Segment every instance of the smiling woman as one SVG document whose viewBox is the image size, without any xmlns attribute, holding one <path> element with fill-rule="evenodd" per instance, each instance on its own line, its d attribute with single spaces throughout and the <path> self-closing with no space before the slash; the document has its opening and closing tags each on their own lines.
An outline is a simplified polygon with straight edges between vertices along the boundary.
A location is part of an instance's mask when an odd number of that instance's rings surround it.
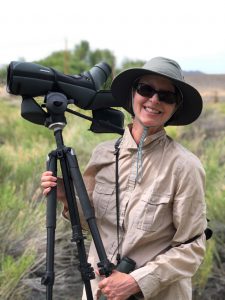
<svg viewBox="0 0 225 300">
<path fill-rule="evenodd" d="M 139 79 L 139 81 L 134 89 L 132 102 L 133 102 L 134 119 L 133 123 L 132 132 L 133 137 L 137 144 L 140 142 L 141 135 L 144 127 L 148 128 L 148 135 L 153 134 L 161 130 L 166 122 L 170 119 L 178 107 L 179 106 L 175 103 L 178 102 L 175 92 L 175 88 L 170 80 L 161 76 L 153 75 L 145 75 Z"/>
<path fill-rule="evenodd" d="M 196 89 L 184 81 L 182 71 L 178 63 L 173 60 L 161 57 L 156 57 L 147 62 L 142 68 L 133 68 L 120 73 L 112 82 L 112 93 L 116 100 L 126 104 L 125 109 L 133 115 L 133 123 L 128 125 L 120 142 L 118 160 L 118 176 L 115 176 L 115 140 L 102 143 L 95 148 L 83 175 L 88 194 L 95 211 L 96 220 L 107 256 L 115 265 L 120 263 L 122 258 L 129 258 L 136 262 L 136 268 L 129 275 L 116 270 L 107 278 L 96 273 L 96 278 L 91 281 L 94 299 L 97 299 L 102 292 L 109 300 L 125 300 L 132 296 L 139 299 L 165 300 L 184 299 L 192 299 L 192 293 L 191 278 L 195 273 L 204 258 L 205 248 L 206 208 L 204 196 L 204 187 L 205 173 L 201 163 L 196 156 L 166 135 L 164 126 L 171 125 L 186 125 L 195 121 L 201 113 L 202 107 L 202 98 Z M 64 205 L 63 215 L 69 219 L 68 206 L 63 187 L 63 183 L 49 172 L 43 172 L 41 182 L 45 196 L 58 181 L 57 192 Z M 98 267 L 98 257 L 93 241 L 89 253 L 89 261 L 96 270 Z M 82 299 L 87 299 L 85 293 Z"/>
</svg>

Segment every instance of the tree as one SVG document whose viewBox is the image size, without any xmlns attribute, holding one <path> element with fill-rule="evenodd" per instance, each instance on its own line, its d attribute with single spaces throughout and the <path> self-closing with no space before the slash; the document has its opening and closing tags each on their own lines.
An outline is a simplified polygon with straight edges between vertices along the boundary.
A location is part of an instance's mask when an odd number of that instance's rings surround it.
<svg viewBox="0 0 225 300">
<path fill-rule="evenodd" d="M 76 59 L 82 61 L 84 61 L 89 64 L 90 62 L 89 63 L 90 48 L 89 43 L 86 41 L 81 41 L 80 44 L 75 46 L 75 49 L 73 54 Z"/>
<path fill-rule="evenodd" d="M 97 49 L 93 51 L 91 50 L 88 41 L 81 41 L 80 44 L 76 45 L 73 51 L 63 50 L 54 52 L 49 56 L 44 59 L 37 61 L 36 63 L 56 69 L 58 71 L 62 72 L 66 69 L 68 70 L 68 74 L 72 74 L 74 75 L 79 74 L 85 71 L 89 71 L 93 66 L 103 61 L 110 65 L 112 69 L 112 73 L 114 76 L 114 71 L 116 60 L 115 56 L 111 51 L 107 49 L 101 50 L 102 49 Z M 107 83 L 105 87 L 110 86 Z M 112 77 L 107 80 L 111 81 Z M 67 52 L 65 56 L 65 51 Z M 64 60 L 66 56 L 66 61 Z M 66 68 L 64 67 L 66 63 Z"/>
<path fill-rule="evenodd" d="M 118 71 L 121 72 L 122 70 L 132 68 L 138 67 L 142 67 L 145 63 L 145 61 L 141 60 L 137 60 L 125 59 L 122 63 L 122 67 L 116 71 Z"/>
<path fill-rule="evenodd" d="M 63 72 L 64 70 L 64 51 L 62 50 L 60 51 L 54 52 L 50 55 L 43 59 L 42 60 L 36 61 L 36 63 L 47 67 L 51 67 L 57 70 L 58 71 Z"/>
</svg>

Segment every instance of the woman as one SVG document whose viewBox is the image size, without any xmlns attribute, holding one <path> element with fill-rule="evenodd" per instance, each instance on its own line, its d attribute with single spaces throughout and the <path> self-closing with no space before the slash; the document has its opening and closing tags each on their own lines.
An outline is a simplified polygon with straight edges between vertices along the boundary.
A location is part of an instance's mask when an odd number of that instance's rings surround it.
<svg viewBox="0 0 225 300">
<path fill-rule="evenodd" d="M 187 125 L 196 120 L 202 111 L 202 99 L 197 90 L 184 81 L 181 68 L 175 61 L 161 57 L 156 57 L 147 62 L 142 68 L 135 68 L 124 71 L 115 78 L 112 84 L 112 95 L 123 104 L 126 98 L 125 107 L 133 116 L 133 122 L 126 129 L 119 146 L 119 206 L 116 205 L 115 157 L 114 152 L 115 141 L 105 142 L 96 147 L 88 164 L 83 176 L 90 199 L 94 206 L 97 223 L 109 260 L 116 264 L 116 257 L 122 257 L 127 256 L 136 262 L 136 267 L 129 275 L 115 270 L 109 277 L 103 278 L 97 273 L 96 279 L 92 281 L 93 292 L 96 300 L 101 293 L 105 294 L 108 300 L 124 300 L 133 295 L 138 299 L 167 300 L 187 300 L 192 298 L 191 278 L 195 273 L 203 259 L 205 248 L 206 209 L 204 198 L 204 180 L 205 176 L 203 168 L 197 157 L 166 135 L 164 125 Z M 44 196 L 50 191 L 51 187 L 56 185 L 56 178 L 49 172 L 44 172 L 41 178 Z M 98 261 L 98 257 L 93 244 L 90 246 L 89 261 L 95 268 Z M 69 219 L 66 199 L 63 193 L 63 185 L 60 185 L 61 199 L 64 204 L 64 215 Z"/>
</svg>

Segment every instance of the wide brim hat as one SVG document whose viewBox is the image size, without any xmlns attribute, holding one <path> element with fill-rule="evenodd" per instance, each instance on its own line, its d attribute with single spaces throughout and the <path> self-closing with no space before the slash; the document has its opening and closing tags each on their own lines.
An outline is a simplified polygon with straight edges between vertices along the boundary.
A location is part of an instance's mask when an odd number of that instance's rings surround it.
<svg viewBox="0 0 225 300">
<path fill-rule="evenodd" d="M 158 75 L 162 76 L 171 80 L 175 87 L 179 90 L 182 97 L 182 103 L 174 114 L 167 122 L 165 125 L 185 125 L 189 124 L 193 122 L 198 118 L 201 113 L 203 104 L 202 98 L 198 91 L 192 86 L 184 81 L 183 74 L 181 68 L 177 62 L 173 60 L 167 58 L 161 57 L 155 57 L 146 63 L 143 67 L 139 68 L 134 68 L 126 70 L 120 73 L 113 81 L 111 87 L 111 91 L 113 96 L 121 105 L 125 109 L 133 115 L 132 100 L 132 87 L 135 81 L 142 76 L 147 75 Z"/>
</svg>

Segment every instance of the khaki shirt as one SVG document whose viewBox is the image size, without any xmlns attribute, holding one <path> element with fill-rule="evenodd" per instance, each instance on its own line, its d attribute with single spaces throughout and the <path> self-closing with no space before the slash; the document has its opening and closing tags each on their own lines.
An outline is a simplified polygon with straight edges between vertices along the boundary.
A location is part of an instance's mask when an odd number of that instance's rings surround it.
<svg viewBox="0 0 225 300">
<path fill-rule="evenodd" d="M 136 268 L 131 274 L 138 284 L 142 292 L 137 297 L 138 299 L 171 300 L 187 300 L 192 298 L 191 278 L 197 270 L 203 259 L 205 248 L 206 208 L 204 198 L 204 183 L 205 175 L 202 165 L 197 157 L 167 136 L 164 130 L 146 138 L 142 150 L 142 178 L 140 183 L 135 181 L 137 170 L 137 146 L 130 133 L 130 128 L 126 128 L 120 147 L 119 164 L 119 183 L 120 193 L 119 197 L 120 207 L 119 211 L 120 237 L 119 251 L 122 257 L 127 256 L 136 261 Z M 116 264 L 116 256 L 118 249 L 116 218 L 115 173 L 115 160 L 114 149 L 115 141 L 108 141 L 97 146 L 84 173 L 84 180 L 90 199 L 94 206 L 98 228 L 109 260 Z M 89 261 L 95 269 L 99 260 L 93 242 L 92 242 L 89 255 Z M 98 277 L 91 281 L 94 297 L 97 290 Z M 185 243 L 195 237 L 194 241 Z"/>
</svg>

